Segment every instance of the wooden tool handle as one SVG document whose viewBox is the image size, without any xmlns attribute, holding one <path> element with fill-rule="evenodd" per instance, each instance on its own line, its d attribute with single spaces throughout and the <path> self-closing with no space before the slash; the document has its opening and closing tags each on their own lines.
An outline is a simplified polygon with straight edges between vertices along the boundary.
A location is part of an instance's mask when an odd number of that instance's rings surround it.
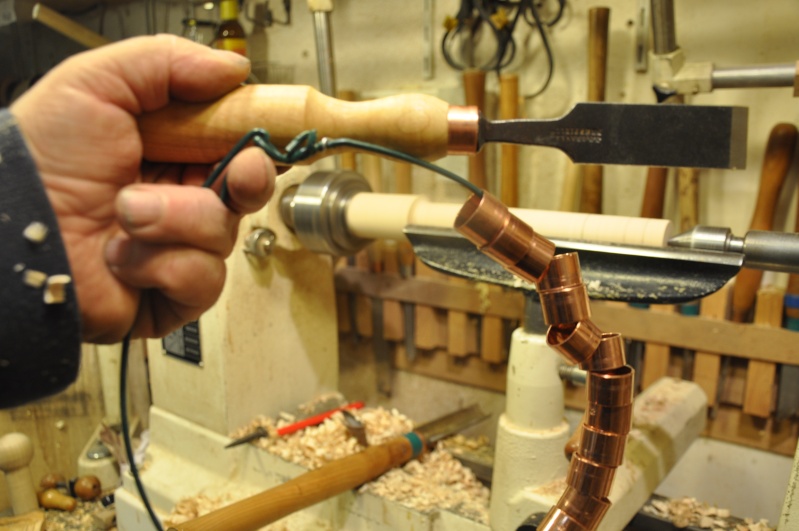
<svg viewBox="0 0 799 531">
<path fill-rule="evenodd" d="M 34 19 L 69 38 L 88 48 L 96 48 L 107 44 L 111 42 L 103 36 L 91 30 L 54 10 L 40 3 L 33 5 L 32 15 Z"/>
<path fill-rule="evenodd" d="M 789 169 L 796 148 L 797 136 L 797 128 L 793 124 L 779 123 L 772 128 L 766 147 L 762 166 L 759 190 L 754 213 L 750 227 L 751 230 L 771 230 L 773 225 L 774 212 L 784 180 Z M 756 296 L 762 277 L 762 271 L 744 268 L 737 275 L 733 291 L 732 306 L 732 320 L 736 322 L 744 322 L 754 304 Z"/>
<path fill-rule="evenodd" d="M 414 457 L 413 448 L 408 438 L 402 436 L 380 445 L 370 447 L 359 453 L 335 461 L 297 477 L 273 488 L 210 513 L 199 518 L 170 528 L 175 531 L 252 531 L 273 522 L 294 512 L 322 501 L 372 480 L 389 470 L 402 465 Z"/>
<path fill-rule="evenodd" d="M 501 201 L 508 207 L 519 207 L 518 188 L 519 173 L 518 168 L 518 146 L 511 144 L 502 144 L 501 149 L 501 165 L 500 194 Z M 500 120 L 519 119 L 519 85 L 518 76 L 514 74 L 503 74 L 500 78 L 500 92 L 499 96 L 500 108 Z"/>
<path fill-rule="evenodd" d="M 609 23 L 610 9 L 605 7 L 594 7 L 589 10 L 588 57 L 588 74 L 589 78 L 588 91 L 588 101 L 605 101 L 605 95 Z"/>
<path fill-rule="evenodd" d="M 206 103 L 171 102 L 166 108 L 139 116 L 139 127 L 143 141 L 143 154 L 145 159 L 158 162 L 185 162 L 210 163 L 218 161 L 247 133 L 254 128 L 266 129 L 275 145 L 284 146 L 298 134 L 309 129 L 316 129 L 320 137 L 347 137 L 371 142 L 427 159 L 436 159 L 448 154 L 448 103 L 427 95 L 400 95 L 362 102 L 345 102 L 325 96 L 311 87 L 287 85 L 247 85 L 236 89 L 214 102 Z M 344 150 L 330 150 L 325 155 L 335 154 Z"/>
<path fill-rule="evenodd" d="M 603 7 L 594 7 L 589 10 L 588 65 L 588 101 L 604 101 L 605 97 L 609 19 L 610 9 Z M 587 165 L 583 171 L 583 184 L 580 202 L 580 211 L 588 213 L 601 213 L 602 206 L 603 166 L 595 165 Z"/>
<path fill-rule="evenodd" d="M 650 167 L 648 170 L 642 203 L 640 216 L 646 218 L 663 218 L 665 190 L 668 176 L 668 169 L 664 167 Z"/>
</svg>

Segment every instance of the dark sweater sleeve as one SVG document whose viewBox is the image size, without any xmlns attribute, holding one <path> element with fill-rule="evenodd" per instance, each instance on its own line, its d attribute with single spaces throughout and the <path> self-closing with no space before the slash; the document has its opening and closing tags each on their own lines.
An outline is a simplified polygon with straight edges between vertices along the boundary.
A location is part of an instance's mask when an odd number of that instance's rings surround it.
<svg viewBox="0 0 799 531">
<path fill-rule="evenodd" d="M 57 275 L 72 275 L 57 221 L 34 163 L 12 115 L 6 110 L 0 110 L 0 408 L 15 406 L 61 391 L 76 379 L 79 367 L 81 335 L 79 311 L 73 285 L 67 283 L 63 302 L 45 302 L 45 285 L 38 285 L 40 280 Z M 24 232 L 34 221 L 42 224 L 48 229 L 45 238 L 26 237 Z"/>
</svg>

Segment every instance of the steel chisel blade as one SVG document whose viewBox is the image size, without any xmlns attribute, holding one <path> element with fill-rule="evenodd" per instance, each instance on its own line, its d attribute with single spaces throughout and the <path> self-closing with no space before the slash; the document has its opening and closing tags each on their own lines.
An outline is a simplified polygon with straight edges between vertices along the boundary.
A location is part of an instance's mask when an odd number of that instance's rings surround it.
<svg viewBox="0 0 799 531">
<path fill-rule="evenodd" d="M 745 168 L 748 113 L 746 107 L 602 103 L 578 103 L 563 117 L 552 120 L 525 120 L 481 121 L 479 143 L 495 142 L 556 147 L 565 152 L 574 162 L 581 163 L 736 169 Z"/>
</svg>

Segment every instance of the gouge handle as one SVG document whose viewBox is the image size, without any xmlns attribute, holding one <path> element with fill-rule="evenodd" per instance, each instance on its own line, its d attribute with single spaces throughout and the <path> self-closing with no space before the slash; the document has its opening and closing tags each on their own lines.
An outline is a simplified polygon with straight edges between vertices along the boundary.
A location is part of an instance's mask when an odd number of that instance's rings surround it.
<svg viewBox="0 0 799 531">
<path fill-rule="evenodd" d="M 309 129 L 316 129 L 320 137 L 346 137 L 373 143 L 429 160 L 440 158 L 447 154 L 449 141 L 448 103 L 434 97 L 420 94 L 398 95 L 364 102 L 346 102 L 325 96 L 311 87 L 290 85 L 248 85 L 236 89 L 214 102 L 200 103 L 173 102 L 160 110 L 142 115 L 138 121 L 143 143 L 144 159 L 157 162 L 180 162 L 211 163 L 219 161 L 241 137 L 254 128 L 262 128 L 270 132 L 271 140 L 278 146 L 283 147 L 298 134 Z M 335 154 L 337 150 L 332 150 L 324 156 Z"/>
<path fill-rule="evenodd" d="M 793 124 L 779 123 L 772 128 L 766 147 L 762 167 L 759 191 L 750 229 L 755 230 L 771 230 L 773 224 L 774 212 L 784 180 L 789 169 L 796 148 L 797 136 L 797 129 Z M 741 322 L 745 321 L 748 314 L 755 302 L 756 295 L 762 279 L 762 271 L 743 268 L 736 277 L 732 300 L 732 321 Z"/>
<path fill-rule="evenodd" d="M 370 447 L 359 453 L 335 461 L 299 476 L 273 488 L 222 508 L 194 520 L 171 527 L 169 531 L 253 531 L 297 511 L 359 486 L 374 479 L 389 470 L 405 463 L 414 457 L 414 447 L 405 435 L 380 445 Z"/>
</svg>

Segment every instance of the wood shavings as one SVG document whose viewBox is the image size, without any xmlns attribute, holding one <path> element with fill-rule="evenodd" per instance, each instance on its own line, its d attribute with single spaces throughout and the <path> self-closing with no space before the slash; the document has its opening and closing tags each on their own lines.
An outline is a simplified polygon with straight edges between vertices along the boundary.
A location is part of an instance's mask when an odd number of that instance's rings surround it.
<svg viewBox="0 0 799 531">
<path fill-rule="evenodd" d="M 70 275 L 60 274 L 49 276 L 47 279 L 44 292 L 44 302 L 47 304 L 60 304 L 66 301 L 66 285 L 72 281 Z"/>
<path fill-rule="evenodd" d="M 247 425 L 232 433 L 230 437 L 235 439 L 252 432 L 259 427 L 266 429 L 271 435 L 267 438 L 257 439 L 253 444 L 282 458 L 310 469 L 317 468 L 331 461 L 354 454 L 363 448 L 351 437 L 343 421 L 343 414 L 336 413 L 318 426 L 313 426 L 292 434 L 280 437 L 275 434 L 277 429 L 293 422 L 281 419 L 276 422 L 269 418 L 262 416 L 257 417 Z M 410 431 L 414 428 L 412 421 L 395 410 L 387 410 L 383 408 L 373 408 L 353 412 L 364 425 L 368 444 L 377 445 Z"/>
<path fill-rule="evenodd" d="M 23 236 L 29 241 L 37 244 L 42 243 L 46 239 L 48 232 L 48 227 L 43 223 L 36 221 L 29 224 L 23 231 Z"/>
<path fill-rule="evenodd" d="M 100 501 L 93 501 L 87 502 L 78 499 L 76 507 L 73 511 L 69 512 L 57 510 L 46 510 L 44 528 L 48 531 L 105 531 L 108 527 L 96 519 L 94 515 L 106 509 L 104 507 Z"/>
<path fill-rule="evenodd" d="M 392 470 L 361 488 L 361 492 L 368 492 L 399 503 L 416 511 L 429 512 L 442 509 L 450 510 L 477 522 L 487 523 L 489 491 L 475 476 L 473 472 L 462 464 L 446 449 L 441 448 L 423 456 L 421 460 L 413 460 L 401 469 Z M 310 469 L 317 468 L 331 461 L 357 453 L 363 449 L 347 430 L 341 413 L 336 413 L 321 424 L 284 437 L 262 438 L 252 443 L 257 446 L 286 460 Z M 369 445 L 378 445 L 409 432 L 413 429 L 413 422 L 395 409 L 382 408 L 367 408 L 353 412 L 364 425 Z M 263 427 L 272 434 L 288 421 L 259 417 L 230 435 L 234 439 L 252 432 L 256 427 Z M 489 444 L 486 439 L 471 440 L 456 436 L 455 444 L 472 446 L 476 449 Z"/>
<path fill-rule="evenodd" d="M 43 272 L 35 270 L 29 269 L 25 269 L 23 277 L 23 281 L 28 287 L 38 288 L 42 287 L 47 279 L 47 274 Z"/>
<path fill-rule="evenodd" d="M 768 525 L 768 520 L 763 519 L 757 522 L 750 518 L 742 520 L 730 516 L 729 509 L 718 508 L 698 501 L 693 497 L 671 498 L 653 498 L 644 506 L 643 511 L 663 519 L 671 521 L 676 528 L 685 528 L 690 526 L 717 531 L 776 531 Z"/>
<path fill-rule="evenodd" d="M 391 470 L 376 480 L 363 486 L 359 492 L 369 492 L 400 503 L 405 506 L 422 512 L 431 512 L 443 509 L 455 512 L 463 516 L 484 524 L 488 522 L 489 489 L 479 482 L 472 472 L 445 450 L 437 449 L 418 460 L 411 461 L 402 468 Z"/>
</svg>

